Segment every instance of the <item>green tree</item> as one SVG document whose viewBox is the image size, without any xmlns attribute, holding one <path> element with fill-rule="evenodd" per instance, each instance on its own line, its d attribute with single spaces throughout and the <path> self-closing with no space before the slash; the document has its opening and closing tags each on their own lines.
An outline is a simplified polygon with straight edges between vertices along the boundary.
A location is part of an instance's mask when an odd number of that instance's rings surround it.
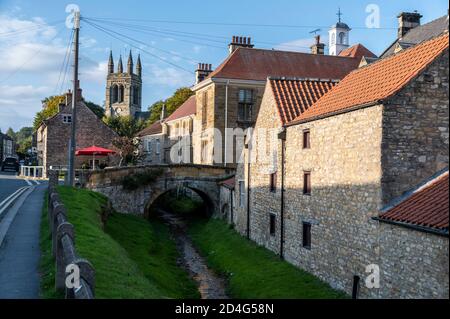
<svg viewBox="0 0 450 319">
<path fill-rule="evenodd" d="M 84 100 L 85 103 L 100 119 L 104 117 L 105 113 L 105 112 L 104 108 L 97 104 L 93 102 Z"/>
<path fill-rule="evenodd" d="M 42 100 L 43 105 L 43 109 L 36 114 L 34 118 L 33 125 L 33 130 L 37 130 L 44 120 L 45 120 L 53 116 L 58 112 L 59 108 L 59 104 L 64 102 L 65 98 L 64 94 L 59 96 L 54 96 L 46 97 L 46 98 Z"/>
<path fill-rule="evenodd" d="M 132 117 L 128 116 L 119 116 L 115 117 L 105 117 L 103 120 L 107 125 L 117 132 L 119 136 L 132 138 L 140 131 L 145 127 L 145 123 L 141 120 L 136 120 Z"/>
<path fill-rule="evenodd" d="M 160 119 L 163 105 L 165 105 L 165 110 L 166 114 L 164 115 L 168 116 L 171 114 L 180 106 L 191 96 L 195 93 L 191 89 L 186 87 L 183 87 L 176 90 L 173 95 L 164 101 L 159 101 L 153 104 L 148 108 L 151 113 L 149 118 L 147 121 L 148 125 L 152 124 Z"/>
<path fill-rule="evenodd" d="M 16 140 L 16 134 L 12 128 L 10 126 L 6 132 L 6 136 L 7 135 L 13 139 L 15 142 Z"/>
</svg>

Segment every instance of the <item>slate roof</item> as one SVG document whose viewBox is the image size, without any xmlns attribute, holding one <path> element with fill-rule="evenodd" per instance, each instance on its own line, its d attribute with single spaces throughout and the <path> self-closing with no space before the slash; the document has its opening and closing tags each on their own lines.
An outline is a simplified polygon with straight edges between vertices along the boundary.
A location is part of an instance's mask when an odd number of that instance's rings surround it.
<svg viewBox="0 0 450 319">
<path fill-rule="evenodd" d="M 361 44 L 356 44 L 340 52 L 339 56 L 348 57 L 356 57 L 361 59 L 363 57 L 373 58 L 377 58 L 377 56 L 372 52 L 364 46 Z"/>
<path fill-rule="evenodd" d="M 149 126 L 150 127 L 145 128 L 138 133 L 137 132 L 137 136 L 141 137 L 150 135 L 161 134 L 162 132 L 162 128 L 161 121 L 158 121 Z"/>
<path fill-rule="evenodd" d="M 381 57 L 386 57 L 394 54 L 397 43 L 406 43 L 402 47 L 408 46 L 412 44 L 418 44 L 425 41 L 438 36 L 444 32 L 448 31 L 449 22 L 448 15 L 446 15 L 441 17 L 423 25 L 415 27 L 405 34 L 402 38 L 395 41 L 382 53 Z"/>
<path fill-rule="evenodd" d="M 321 97 L 337 84 L 337 81 L 327 80 L 305 79 L 269 78 L 269 83 L 276 101 L 278 112 L 282 123 L 285 124 L 291 121 L 304 112 Z"/>
<path fill-rule="evenodd" d="M 234 189 L 235 187 L 235 178 L 233 175 L 233 177 L 226 180 L 220 182 L 219 185 L 221 185 L 230 189 Z"/>
<path fill-rule="evenodd" d="M 295 124 L 305 121 L 328 116 L 345 111 L 349 109 L 377 102 L 390 97 L 396 93 L 437 58 L 442 52 L 448 49 L 449 43 L 449 37 L 447 33 L 438 37 L 403 51 L 387 58 L 381 59 L 366 66 L 360 68 L 352 72 L 347 76 L 327 94 L 320 99 L 306 111 L 290 123 Z"/>
<path fill-rule="evenodd" d="M 414 189 L 404 196 L 393 205 L 384 209 L 377 219 L 381 221 L 392 222 L 423 227 L 433 229 L 448 234 L 449 228 L 449 174 L 448 169 L 442 173 Z"/>
<path fill-rule="evenodd" d="M 356 58 L 312 54 L 306 53 L 248 48 L 240 47 L 227 57 L 228 58 L 207 77 L 210 78 L 217 78 L 264 81 L 270 76 L 277 77 L 292 77 L 315 78 L 342 79 L 351 71 L 358 67 L 360 59 Z"/>
<path fill-rule="evenodd" d="M 180 106 L 166 119 L 163 121 L 167 122 L 176 120 L 185 117 L 196 114 L 196 99 L 195 95 L 194 95 L 190 97 Z"/>
</svg>

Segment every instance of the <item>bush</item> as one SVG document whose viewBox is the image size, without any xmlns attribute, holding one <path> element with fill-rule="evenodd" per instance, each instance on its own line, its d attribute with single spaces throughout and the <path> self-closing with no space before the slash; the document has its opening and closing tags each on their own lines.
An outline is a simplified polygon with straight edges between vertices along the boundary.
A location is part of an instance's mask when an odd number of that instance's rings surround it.
<svg viewBox="0 0 450 319">
<path fill-rule="evenodd" d="M 162 169 L 156 169 L 152 170 L 148 170 L 140 173 L 133 174 L 135 175 L 126 176 L 123 178 L 121 183 L 124 189 L 130 191 L 135 190 L 143 186 L 145 186 L 155 181 L 158 177 L 162 175 L 163 171 Z"/>
</svg>

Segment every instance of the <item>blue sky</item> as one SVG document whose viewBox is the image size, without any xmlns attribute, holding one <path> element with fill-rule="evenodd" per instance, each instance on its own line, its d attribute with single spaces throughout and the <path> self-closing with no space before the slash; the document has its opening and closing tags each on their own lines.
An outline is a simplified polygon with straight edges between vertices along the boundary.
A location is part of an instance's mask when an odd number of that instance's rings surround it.
<svg viewBox="0 0 450 319">
<path fill-rule="evenodd" d="M 143 64 L 143 111 L 155 101 L 168 97 L 178 87 L 191 85 L 194 80 L 193 74 L 184 70 L 194 71 L 197 62 L 212 63 L 215 68 L 227 55 L 227 46 L 232 35 L 252 36 L 256 47 L 300 51 L 305 51 L 311 43 L 312 36 L 309 32 L 318 28 L 325 41 L 329 25 L 335 23 L 337 8 L 341 8 L 343 15 L 342 20 L 353 28 L 350 35 L 350 44 L 361 43 L 378 55 L 396 38 L 397 17 L 398 12 L 418 10 L 423 16 L 423 24 L 447 13 L 449 3 L 445 0 L 415 1 L 410 0 L 370 1 L 353 0 L 341 1 L 318 0 L 314 1 L 280 0 L 276 1 L 256 0 L 200 1 L 142 1 L 134 0 L 120 1 L 112 0 L 92 1 L 84 0 L 72 1 L 50 0 L 0 0 L 0 129 L 4 132 L 10 126 L 17 130 L 23 126 L 31 126 L 34 114 L 41 109 L 40 100 L 46 96 L 60 93 L 70 87 L 70 68 L 68 76 L 63 82 L 65 72 L 60 72 L 71 30 L 63 23 L 67 16 L 65 9 L 68 4 L 78 4 L 83 18 L 113 18 L 114 20 L 97 20 L 97 24 L 136 40 L 120 41 L 94 28 L 82 20 L 80 80 L 84 95 L 87 99 L 103 105 L 105 92 L 106 65 L 109 49 L 113 50 L 116 62 L 120 53 L 125 56 L 125 64 L 131 42 L 135 54 L 140 51 Z M 376 4 L 380 10 L 380 29 L 366 28 L 367 8 L 369 4 Z M 284 25 L 277 27 L 268 25 Z"/>
</svg>

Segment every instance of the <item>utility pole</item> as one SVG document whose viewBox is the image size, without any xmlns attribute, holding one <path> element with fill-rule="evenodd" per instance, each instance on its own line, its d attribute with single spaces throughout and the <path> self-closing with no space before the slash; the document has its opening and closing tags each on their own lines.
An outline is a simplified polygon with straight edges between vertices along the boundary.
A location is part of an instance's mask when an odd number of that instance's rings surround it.
<svg viewBox="0 0 450 319">
<path fill-rule="evenodd" d="M 74 164 L 75 160 L 76 138 L 76 106 L 78 98 L 78 71 L 79 49 L 79 41 L 80 19 L 80 12 L 75 10 L 74 15 L 74 66 L 73 81 L 72 104 L 72 109 L 71 132 L 70 140 L 69 149 L 70 147 L 69 153 L 68 182 L 69 186 L 74 186 L 75 176 L 75 171 Z"/>
</svg>

